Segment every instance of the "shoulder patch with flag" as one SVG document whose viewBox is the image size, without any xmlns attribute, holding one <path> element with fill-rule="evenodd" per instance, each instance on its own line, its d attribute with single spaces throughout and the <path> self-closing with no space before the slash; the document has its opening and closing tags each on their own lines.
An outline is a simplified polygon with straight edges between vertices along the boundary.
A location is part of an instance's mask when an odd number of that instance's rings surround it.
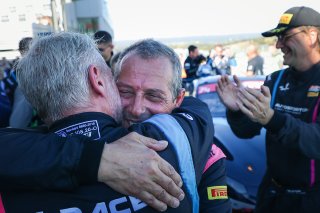
<svg viewBox="0 0 320 213">
<path fill-rule="evenodd" d="M 308 97 L 318 97 L 320 89 L 320 86 L 316 85 L 312 85 L 312 87 L 311 85 L 308 91 L 307 96 Z"/>
<path fill-rule="evenodd" d="M 228 199 L 227 190 L 227 186 L 214 186 L 210 187 L 207 187 L 208 199 L 209 200 L 224 199 Z"/>
</svg>

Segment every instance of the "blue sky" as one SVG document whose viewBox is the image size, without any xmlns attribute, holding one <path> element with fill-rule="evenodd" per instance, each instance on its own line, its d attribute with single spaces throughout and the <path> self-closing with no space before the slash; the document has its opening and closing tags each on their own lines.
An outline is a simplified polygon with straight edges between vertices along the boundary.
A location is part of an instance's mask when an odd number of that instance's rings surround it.
<svg viewBox="0 0 320 213">
<path fill-rule="evenodd" d="M 320 5 L 319 0 L 222 0 L 128 0 L 108 0 L 109 10 L 115 34 L 115 40 L 126 40 L 146 38 L 163 38 L 208 35 L 221 35 L 247 33 L 257 33 L 268 30 L 276 26 L 279 19 L 282 13 L 291 7 L 296 6 L 308 6 L 320 11 Z"/>
</svg>

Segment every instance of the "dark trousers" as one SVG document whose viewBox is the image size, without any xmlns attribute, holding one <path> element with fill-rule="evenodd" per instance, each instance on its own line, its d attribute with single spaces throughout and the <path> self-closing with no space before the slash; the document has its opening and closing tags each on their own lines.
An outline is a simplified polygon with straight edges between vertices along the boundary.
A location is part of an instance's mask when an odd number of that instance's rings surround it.
<svg viewBox="0 0 320 213">
<path fill-rule="evenodd" d="M 282 187 L 275 183 L 271 177 L 265 177 L 260 187 L 258 194 L 258 198 L 255 213 L 312 213 L 316 213 L 320 212 L 320 192 L 319 187 L 305 188 L 288 188 Z"/>
</svg>

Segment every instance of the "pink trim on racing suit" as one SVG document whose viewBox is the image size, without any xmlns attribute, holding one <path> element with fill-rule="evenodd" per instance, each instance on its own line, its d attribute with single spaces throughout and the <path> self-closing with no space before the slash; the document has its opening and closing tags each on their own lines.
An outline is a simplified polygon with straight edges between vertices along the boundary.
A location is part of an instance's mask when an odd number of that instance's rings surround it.
<svg viewBox="0 0 320 213">
<path fill-rule="evenodd" d="M 205 166 L 203 173 L 207 171 L 206 170 L 216 162 L 222 158 L 225 158 L 226 157 L 224 153 L 223 153 L 221 149 L 214 144 L 213 144 L 211 149 L 209 158 Z"/>
<path fill-rule="evenodd" d="M 0 213 L 5 213 L 6 212 L 3 205 L 1 194 L 0 195 Z"/>
<path fill-rule="evenodd" d="M 310 162 L 310 187 L 312 187 L 314 185 L 315 181 L 315 161 L 313 158 Z M 312 119 L 312 123 L 316 123 L 316 122 L 318 111 L 320 100 L 320 96 L 319 96 L 315 107 L 313 113 Z"/>
</svg>

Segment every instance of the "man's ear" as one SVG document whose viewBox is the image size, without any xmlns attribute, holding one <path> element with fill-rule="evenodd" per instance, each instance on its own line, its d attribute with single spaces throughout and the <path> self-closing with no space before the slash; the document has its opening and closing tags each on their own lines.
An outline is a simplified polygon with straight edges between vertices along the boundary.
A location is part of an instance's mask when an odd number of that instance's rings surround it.
<svg viewBox="0 0 320 213">
<path fill-rule="evenodd" d="M 89 82 L 91 89 L 94 93 L 100 95 L 104 94 L 104 87 L 105 87 L 103 79 L 103 74 L 102 74 L 100 69 L 97 67 L 93 65 L 90 65 L 89 68 L 88 74 Z"/>
<path fill-rule="evenodd" d="M 318 33 L 315 29 L 311 29 L 309 33 L 312 45 L 316 45 L 318 42 Z"/>
<path fill-rule="evenodd" d="M 181 104 L 184 98 L 185 94 L 185 90 L 183 87 L 179 92 L 179 93 L 176 99 L 176 104 L 175 102 L 176 107 L 179 107 Z"/>
</svg>

